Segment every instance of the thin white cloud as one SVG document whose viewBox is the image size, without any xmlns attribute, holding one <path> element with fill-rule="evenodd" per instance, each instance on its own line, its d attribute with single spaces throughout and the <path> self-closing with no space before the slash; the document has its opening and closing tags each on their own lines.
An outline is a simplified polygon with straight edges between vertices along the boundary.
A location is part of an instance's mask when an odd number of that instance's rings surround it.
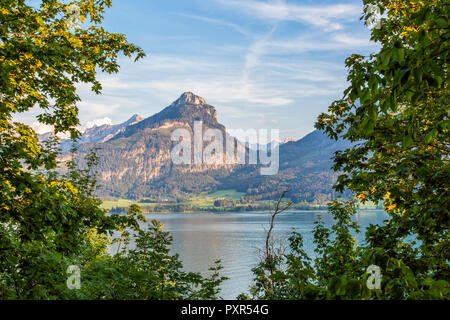
<svg viewBox="0 0 450 320">
<path fill-rule="evenodd" d="M 245 59 L 245 65 L 242 72 L 241 80 L 242 84 L 242 88 L 246 93 L 247 95 L 251 95 L 251 92 L 255 90 L 252 82 L 250 78 L 251 78 L 251 74 L 252 70 L 256 68 L 260 65 L 261 59 L 264 53 L 266 43 L 272 35 L 276 30 L 277 26 L 275 25 L 269 32 L 255 41 L 249 48 L 246 54 Z"/>
<path fill-rule="evenodd" d="M 274 119 L 270 118 L 263 114 L 259 114 L 258 116 L 261 121 L 265 123 L 276 124 L 278 124 L 278 121 Z"/>
<path fill-rule="evenodd" d="M 266 45 L 271 52 L 276 52 L 280 54 L 297 54 L 316 51 L 326 52 L 329 51 L 333 52 L 339 50 L 357 48 L 373 48 L 378 47 L 376 43 L 372 42 L 364 36 L 353 36 L 346 33 L 338 32 L 333 33 L 321 34 L 302 34 L 296 37 L 292 37 L 287 39 L 277 39 L 267 42 Z"/>
<path fill-rule="evenodd" d="M 339 33 L 334 36 L 334 40 L 338 43 L 348 47 L 373 47 L 378 46 L 377 44 L 371 41 L 366 37 L 358 37 L 344 33 Z"/>
<path fill-rule="evenodd" d="M 354 21 L 358 19 L 362 9 L 360 5 L 352 4 L 314 5 L 308 5 L 288 4 L 283 1 L 269 1 L 271 2 L 248 0 L 215 0 L 221 4 L 236 9 L 245 14 L 251 15 L 261 20 L 284 21 L 293 21 L 309 25 L 327 31 L 340 30 L 344 28 L 342 23 L 348 21 Z"/>
<path fill-rule="evenodd" d="M 54 131 L 54 127 L 50 125 L 44 124 L 41 123 L 36 121 L 31 124 L 31 128 L 38 134 L 42 134 L 52 132 Z"/>
<path fill-rule="evenodd" d="M 89 121 L 93 121 L 90 119 L 97 119 L 103 117 L 103 118 L 115 113 L 119 109 L 121 105 L 116 101 L 112 103 L 108 101 L 110 100 L 114 101 L 114 98 L 105 97 L 107 98 L 102 101 L 104 102 L 98 102 L 94 100 L 99 97 L 92 97 L 92 99 L 85 99 L 78 103 L 77 105 L 80 111 L 80 115 L 82 113 L 85 119 Z M 101 96 L 104 97 L 106 96 Z"/>
<path fill-rule="evenodd" d="M 291 104 L 300 96 L 320 96 L 324 94 L 334 94 L 342 89 L 345 69 L 343 66 L 321 61 L 305 61 L 301 63 L 295 63 L 281 59 L 273 60 L 268 59 L 260 53 L 256 56 L 252 56 L 259 62 L 245 60 L 243 66 L 222 61 L 212 61 L 198 59 L 154 55 L 151 59 L 146 59 L 139 64 L 122 63 L 124 71 L 113 77 L 109 76 L 102 77 L 103 91 L 103 96 L 87 96 L 79 105 L 81 114 L 88 115 L 87 119 L 109 117 L 119 111 L 127 115 L 123 118 L 150 104 L 155 105 L 155 109 L 145 109 L 146 114 L 159 111 L 161 107 L 176 99 L 183 91 L 191 91 L 205 98 L 211 104 L 222 107 L 243 106 L 250 108 L 255 107 L 279 107 Z M 252 70 L 252 76 L 242 77 L 243 70 Z M 156 68 L 158 72 L 148 72 Z M 151 101 L 146 100 L 146 97 L 152 97 Z"/>
<path fill-rule="evenodd" d="M 104 117 L 104 118 L 92 120 L 93 121 L 88 121 L 85 126 L 86 130 L 87 129 L 97 126 L 101 126 L 105 124 L 112 125 L 113 125 L 113 123 L 111 119 L 107 117 Z"/>
<path fill-rule="evenodd" d="M 185 17 L 201 21 L 218 25 L 222 25 L 230 28 L 243 35 L 247 37 L 254 37 L 254 34 L 237 24 L 229 22 L 224 20 L 213 18 L 195 15 L 189 14 L 180 13 L 179 15 Z"/>
</svg>

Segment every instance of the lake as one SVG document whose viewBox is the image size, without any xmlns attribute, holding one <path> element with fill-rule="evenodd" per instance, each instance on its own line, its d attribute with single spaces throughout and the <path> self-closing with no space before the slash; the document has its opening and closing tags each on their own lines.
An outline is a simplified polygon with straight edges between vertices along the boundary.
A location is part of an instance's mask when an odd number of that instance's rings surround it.
<svg viewBox="0 0 450 320">
<path fill-rule="evenodd" d="M 223 283 L 221 297 L 225 299 L 235 299 L 240 293 L 247 292 L 253 278 L 251 270 L 259 261 L 260 253 L 265 244 L 265 235 L 269 225 L 270 214 L 266 212 L 249 212 L 247 213 L 183 213 L 155 214 L 147 215 L 147 219 L 156 219 L 165 224 L 164 230 L 170 232 L 173 237 L 172 252 L 179 254 L 186 271 L 193 271 L 205 274 L 216 259 L 220 259 L 224 268 L 221 273 L 230 279 Z M 288 211 L 277 216 L 274 231 L 274 236 L 280 240 L 286 239 L 294 229 L 304 236 L 305 248 L 308 253 L 313 256 L 312 230 L 316 219 L 321 216 L 326 226 L 332 226 L 333 218 L 325 211 Z M 362 232 L 357 238 L 360 242 L 364 236 L 364 229 L 370 224 L 382 224 L 387 216 L 382 210 L 364 210 L 357 213 L 354 218 L 360 224 Z"/>
</svg>

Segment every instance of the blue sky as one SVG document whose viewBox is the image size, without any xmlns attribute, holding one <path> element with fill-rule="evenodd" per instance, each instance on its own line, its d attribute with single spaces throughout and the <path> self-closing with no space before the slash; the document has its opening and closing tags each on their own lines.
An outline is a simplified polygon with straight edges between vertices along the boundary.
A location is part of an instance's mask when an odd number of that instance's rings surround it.
<svg viewBox="0 0 450 320">
<path fill-rule="evenodd" d="M 99 75 L 104 87 L 103 94 L 99 96 L 89 92 L 89 86 L 79 85 L 82 101 L 79 105 L 82 124 L 107 117 L 114 123 L 123 122 L 136 113 L 146 117 L 156 113 L 176 99 L 185 91 L 192 91 L 217 108 L 220 122 L 230 128 L 279 128 L 281 138 L 291 137 L 299 138 L 312 131 L 316 117 L 327 108 L 332 101 L 340 97 L 346 86 L 346 71 L 344 61 L 352 53 L 368 54 L 376 50 L 376 44 L 369 42 L 370 30 L 359 20 L 363 6 L 361 0 L 287 0 L 283 1 L 235 0 L 114 0 L 112 8 L 107 11 L 104 24 L 107 30 L 126 34 L 129 40 L 143 48 L 148 57 L 134 64 L 127 59 L 121 60 L 121 71 L 114 75 Z"/>
</svg>

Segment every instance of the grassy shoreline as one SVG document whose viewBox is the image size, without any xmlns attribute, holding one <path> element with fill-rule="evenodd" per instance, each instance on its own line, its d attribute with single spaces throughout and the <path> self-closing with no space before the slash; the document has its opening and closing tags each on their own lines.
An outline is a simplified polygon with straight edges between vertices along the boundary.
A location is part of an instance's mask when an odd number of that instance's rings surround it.
<svg viewBox="0 0 450 320">
<path fill-rule="evenodd" d="M 244 198 L 245 194 L 231 190 L 222 190 L 211 193 L 186 197 L 182 199 L 177 199 L 170 196 L 163 196 L 158 199 L 143 198 L 139 200 L 134 200 L 119 198 L 104 198 L 101 207 L 108 210 L 112 213 L 124 213 L 133 204 L 139 205 L 144 214 L 181 212 L 186 213 L 211 212 L 215 213 L 226 212 L 233 212 L 272 211 L 276 203 L 272 200 L 249 201 Z M 313 210 L 327 210 L 327 203 L 309 203 L 303 202 L 292 205 L 292 210 L 302 210 L 306 211 Z M 382 208 L 372 203 L 366 204 L 360 206 L 359 210 L 373 210 Z"/>
<path fill-rule="evenodd" d="M 238 203 L 222 206 L 214 206 L 214 203 L 211 204 L 195 205 L 190 202 L 184 202 L 170 203 L 158 202 L 146 203 L 125 199 L 118 199 L 115 201 L 109 200 L 102 203 L 102 207 L 112 213 L 125 213 L 132 204 L 136 204 L 140 206 L 144 214 L 181 212 L 186 213 L 212 212 L 216 213 L 221 212 L 241 212 L 264 211 L 271 212 L 275 207 L 275 201 L 258 201 L 242 204 Z M 327 210 L 327 204 L 317 204 L 299 203 L 293 205 L 291 209 L 294 210 L 304 211 L 323 210 Z M 381 209 L 383 208 L 372 204 L 359 206 L 359 210 L 374 210 Z"/>
</svg>

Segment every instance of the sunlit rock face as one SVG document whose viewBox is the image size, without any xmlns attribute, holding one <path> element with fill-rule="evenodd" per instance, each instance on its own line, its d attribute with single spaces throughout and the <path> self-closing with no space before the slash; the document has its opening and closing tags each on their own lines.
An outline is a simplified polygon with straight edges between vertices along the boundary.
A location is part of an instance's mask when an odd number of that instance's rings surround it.
<svg viewBox="0 0 450 320">
<path fill-rule="evenodd" d="M 178 99 L 172 104 L 187 104 L 196 105 L 207 104 L 205 100 L 205 99 L 202 98 L 196 95 L 191 92 L 186 92 L 182 94 L 179 99 Z"/>
<path fill-rule="evenodd" d="M 219 123 L 216 108 L 208 104 L 206 100 L 190 92 L 185 92 L 176 100 L 161 111 L 147 118 L 143 119 L 136 117 L 130 119 L 119 127 L 113 132 L 109 132 L 112 128 L 104 125 L 87 131 L 86 143 L 82 144 L 79 150 L 80 154 L 86 154 L 92 146 L 98 148 L 99 164 L 97 169 L 102 187 L 99 195 L 134 196 L 136 193 L 150 195 L 154 192 L 169 193 L 176 189 L 181 189 L 186 192 L 198 192 L 212 189 L 221 184 L 219 180 L 229 175 L 237 165 L 233 163 L 226 163 L 225 159 L 220 163 L 209 164 L 192 162 L 192 164 L 174 165 L 171 156 L 171 151 L 176 143 L 170 139 L 173 131 L 181 128 L 186 129 L 193 138 L 194 134 L 194 123 L 198 121 L 202 123 L 201 129 L 203 133 L 210 129 L 216 129 L 220 131 L 224 139 L 224 151 L 227 138 L 232 139 L 226 132 L 226 127 Z M 241 143 L 236 141 L 236 146 L 241 152 L 245 152 L 245 148 Z M 203 149 L 207 144 L 211 141 L 203 141 Z M 194 142 L 192 138 L 192 151 Z"/>
<path fill-rule="evenodd" d="M 229 162 L 207 164 L 203 163 L 197 164 L 193 161 L 189 164 L 174 164 L 171 153 L 174 147 L 180 141 L 172 141 L 172 133 L 177 129 L 185 129 L 193 139 L 196 121 L 201 121 L 203 134 L 209 129 L 217 129 L 224 138 L 224 152 L 227 148 L 228 135 L 225 126 L 218 122 L 216 107 L 207 104 L 206 100 L 190 92 L 185 92 L 176 100 L 159 112 L 144 119 L 136 114 L 125 122 L 117 125 L 104 124 L 86 130 L 80 141 L 78 158 L 80 167 L 84 166 L 82 158 L 93 148 L 98 148 L 99 163 L 96 169 L 101 187 L 98 191 L 98 195 L 131 198 L 151 197 L 164 195 L 193 194 L 221 189 L 235 189 L 257 200 L 264 199 L 274 199 L 283 191 L 291 189 L 290 196 L 294 201 L 325 201 L 335 196 L 332 186 L 336 181 L 338 174 L 332 171 L 332 157 L 337 150 L 342 150 L 349 147 L 348 143 L 341 139 L 337 141 L 332 140 L 317 130 L 297 141 L 272 141 L 268 144 L 251 146 L 237 141 L 234 146 L 237 153 L 244 152 L 248 158 L 250 150 L 261 149 L 271 150 L 274 146 L 279 146 L 279 170 L 276 175 L 264 176 L 260 174 L 260 165 Z M 69 155 L 65 152 L 60 159 L 69 159 Z M 203 149 L 209 145 L 210 141 L 203 141 Z M 192 158 L 197 154 L 192 147 Z"/>
</svg>

